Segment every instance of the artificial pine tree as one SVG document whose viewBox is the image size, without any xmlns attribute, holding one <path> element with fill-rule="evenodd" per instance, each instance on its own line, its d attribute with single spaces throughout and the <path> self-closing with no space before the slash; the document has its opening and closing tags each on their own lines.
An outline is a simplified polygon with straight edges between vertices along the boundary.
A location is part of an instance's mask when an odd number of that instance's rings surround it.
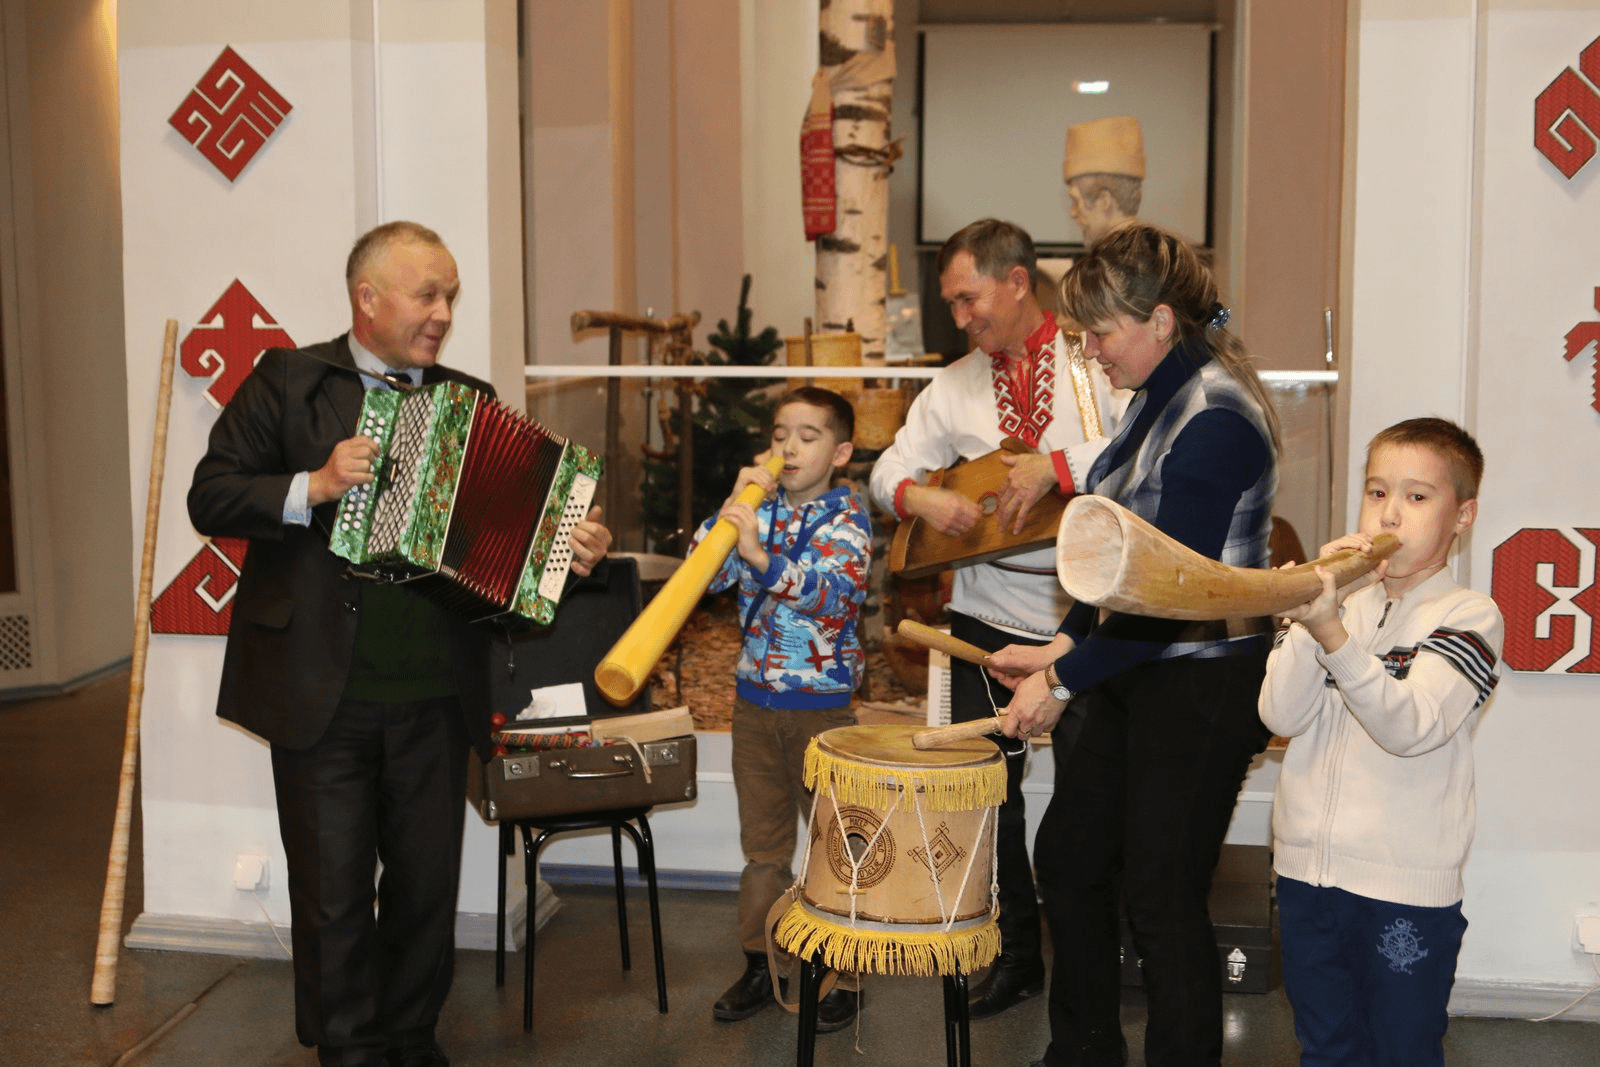
<svg viewBox="0 0 1600 1067">
<path fill-rule="evenodd" d="M 717 511 L 730 492 L 740 469 L 767 447 L 773 404 L 784 383 L 762 379 L 706 378 L 677 393 L 679 403 L 693 404 L 692 459 L 692 513 L 696 522 Z M 663 393 L 661 424 L 665 441 L 662 450 L 645 447 L 643 494 L 643 522 L 657 552 L 682 555 L 694 530 L 679 529 L 678 437 L 682 423 L 680 413 L 667 417 Z M 708 340 L 719 352 L 687 354 L 689 364 L 755 366 L 768 365 L 783 342 L 770 325 L 754 337 L 751 333 L 751 312 L 747 304 L 751 278 L 747 273 L 742 280 L 735 327 L 722 318 Z"/>
</svg>

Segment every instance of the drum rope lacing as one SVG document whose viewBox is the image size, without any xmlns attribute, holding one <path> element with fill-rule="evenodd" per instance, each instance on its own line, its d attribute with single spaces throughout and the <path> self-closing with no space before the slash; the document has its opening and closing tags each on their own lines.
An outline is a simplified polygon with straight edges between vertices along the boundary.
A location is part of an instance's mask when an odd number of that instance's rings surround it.
<svg viewBox="0 0 1600 1067">
<path fill-rule="evenodd" d="M 995 903 L 994 908 L 998 911 L 999 892 L 998 877 L 999 864 L 998 851 L 998 805 L 989 812 L 992 822 L 990 838 L 991 846 L 991 898 Z M 1000 723 L 1004 721 L 999 707 L 995 700 L 992 688 L 985 676 L 983 689 L 990 704 L 995 719 Z M 1025 740 L 1021 755 L 1025 757 L 1032 752 Z M 1012 754 L 1002 749 L 1002 759 L 1012 759 Z M 1028 770 L 1025 763 L 1022 774 Z"/>
<path fill-rule="evenodd" d="M 897 792 L 895 804 L 883 817 L 858 858 L 848 847 L 841 850 L 851 870 L 849 892 L 851 908 L 850 921 L 853 926 L 858 921 L 857 902 L 862 892 L 859 885 L 861 867 L 872 854 L 896 809 L 903 808 L 907 790 Z M 932 858 L 932 846 L 921 805 L 917 804 L 906 810 L 915 814 L 937 907 L 946 933 L 951 931 L 957 918 L 955 905 L 946 908 L 941 883 Z M 985 818 L 991 845 L 991 872 L 997 868 L 997 808 L 991 808 Z M 975 862 L 975 856 L 969 855 L 954 900 L 958 903 L 964 896 Z M 835 804 L 833 813 L 835 826 L 842 841 L 848 841 L 848 833 L 843 822 L 841 806 Z M 812 849 L 804 851 L 797 885 L 806 885 Z M 808 825 L 814 825 L 817 806 L 822 790 L 814 789 Z M 997 876 L 991 875 L 991 893 L 998 897 Z"/>
<path fill-rule="evenodd" d="M 798 861 L 799 875 L 788 892 L 792 902 L 772 922 L 776 945 L 798 955 L 816 954 L 830 966 L 847 972 L 918 975 L 969 973 L 990 963 L 999 949 L 997 926 L 997 807 L 1005 795 L 1004 768 L 997 759 L 982 769 L 949 767 L 928 773 L 889 766 L 873 769 L 822 752 L 814 738 L 808 748 L 806 773 L 812 794 L 807 821 L 810 841 Z M 938 911 L 921 934 L 915 921 L 863 918 L 859 908 L 872 906 L 876 887 L 872 884 L 875 854 L 896 836 L 891 824 L 898 814 L 910 814 L 915 803 L 922 848 L 906 854 L 933 879 Z M 928 829 L 925 811 L 972 811 L 976 805 L 990 808 L 980 819 L 979 835 L 990 834 L 990 902 L 982 919 L 962 920 L 957 913 L 971 882 L 978 841 L 966 848 L 944 840 L 943 825 Z M 823 857 L 821 864 L 835 869 L 840 892 L 850 894 L 851 908 L 839 913 L 837 923 L 812 913 L 806 902 L 814 849 Z M 943 890 L 939 859 L 947 873 L 964 851 L 967 857 L 958 895 L 950 901 Z M 825 829 L 817 819 L 824 792 L 836 808 Z M 873 818 L 857 822 L 846 808 L 870 808 Z M 857 842 L 865 841 L 868 822 L 874 829 L 865 849 L 848 847 L 852 831 Z M 836 832 L 845 848 L 820 844 Z"/>
</svg>

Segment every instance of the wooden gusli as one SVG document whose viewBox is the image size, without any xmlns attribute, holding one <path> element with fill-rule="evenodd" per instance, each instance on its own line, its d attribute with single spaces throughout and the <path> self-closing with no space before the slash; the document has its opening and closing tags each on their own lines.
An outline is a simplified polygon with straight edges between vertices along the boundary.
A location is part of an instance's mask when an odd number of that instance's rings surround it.
<svg viewBox="0 0 1600 1067">
<path fill-rule="evenodd" d="M 897 526 L 889 554 L 889 572 L 908 578 L 921 577 L 949 567 L 972 565 L 1053 545 L 1066 501 L 1056 492 L 1047 492 L 1031 509 L 1021 532 L 1014 535 L 1001 528 L 998 518 L 999 495 L 1010 469 L 1000 458 L 1006 454 L 1030 454 L 1036 451 L 1016 437 L 1009 437 L 995 451 L 931 474 L 927 485 L 953 490 L 978 504 L 983 513 L 976 525 L 964 535 L 952 536 L 943 534 L 915 515 Z"/>
</svg>

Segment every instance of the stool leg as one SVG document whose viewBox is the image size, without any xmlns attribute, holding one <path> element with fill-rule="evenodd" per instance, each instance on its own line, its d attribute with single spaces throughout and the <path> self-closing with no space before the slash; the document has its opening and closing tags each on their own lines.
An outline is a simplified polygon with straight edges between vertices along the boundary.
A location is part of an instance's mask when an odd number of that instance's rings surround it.
<svg viewBox="0 0 1600 1067">
<path fill-rule="evenodd" d="M 659 1012 L 665 1015 L 668 1011 L 668 1005 L 664 969 L 657 875 L 652 836 L 645 814 L 637 815 L 638 830 L 626 822 L 621 824 L 633 839 L 639 856 L 640 867 L 646 881 L 650 911 Z"/>
<path fill-rule="evenodd" d="M 525 876 L 529 890 L 529 903 L 525 926 L 525 941 L 523 1027 L 525 1031 L 531 1031 L 533 1014 L 534 964 L 535 959 L 537 860 L 538 854 L 550 836 L 551 831 L 541 830 L 537 838 L 532 838 L 528 826 L 522 826 L 525 857 Z"/>
<path fill-rule="evenodd" d="M 944 1020 L 944 1034 L 946 1046 L 946 1067 L 958 1067 L 956 1035 L 954 1031 L 955 1025 L 954 984 L 950 975 L 945 975 L 942 981 Z"/>
<path fill-rule="evenodd" d="M 514 854 L 514 832 L 510 823 L 502 822 L 499 826 L 499 854 L 498 858 L 495 981 L 497 987 L 504 986 L 505 966 L 506 880 L 506 867 L 507 857 Z"/>
<path fill-rule="evenodd" d="M 816 958 L 809 957 L 801 961 L 799 1001 L 799 1032 L 797 1052 L 797 1067 L 812 1067 L 813 1062 L 820 987 L 827 970 Z"/>
<path fill-rule="evenodd" d="M 966 975 L 958 970 L 955 974 L 945 976 L 944 981 L 945 992 L 947 1060 L 949 1067 L 971 1067 L 970 1021 Z"/>
<path fill-rule="evenodd" d="M 618 824 L 612 824 L 615 893 L 616 897 L 618 924 L 620 938 L 622 969 L 626 971 L 631 969 L 631 963 L 620 839 L 621 832 Z"/>
<path fill-rule="evenodd" d="M 967 976 L 958 970 L 954 977 L 955 989 L 955 999 L 958 1010 L 958 1020 L 960 1040 L 960 1059 L 961 1067 L 972 1067 L 972 1056 L 970 1042 L 970 1006 Z"/>
</svg>

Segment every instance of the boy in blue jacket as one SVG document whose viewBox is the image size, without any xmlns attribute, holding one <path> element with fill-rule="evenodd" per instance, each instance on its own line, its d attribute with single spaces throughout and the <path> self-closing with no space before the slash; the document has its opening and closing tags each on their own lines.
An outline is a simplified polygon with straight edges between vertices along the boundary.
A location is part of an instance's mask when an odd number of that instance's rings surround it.
<svg viewBox="0 0 1600 1067">
<path fill-rule="evenodd" d="M 791 884 L 798 823 L 810 813 L 810 798 L 803 781 L 804 755 L 810 738 L 829 729 L 856 723 L 851 701 L 865 662 L 856 627 L 870 569 L 870 523 L 862 499 L 847 485 L 832 487 L 833 476 L 851 457 L 855 412 L 845 397 L 826 389 L 807 386 L 784 395 L 775 409 L 770 449 L 741 471 L 726 505 L 699 528 L 696 545 L 718 518 L 727 519 L 739 530 L 738 544 L 708 588 L 714 593 L 738 584 L 743 643 L 736 671 L 736 694 L 732 717 L 732 767 L 739 811 L 741 848 L 746 862 L 740 878 L 738 928 L 748 967 L 715 1004 L 713 1014 L 719 1020 L 738 1020 L 754 1015 L 774 999 L 766 952 L 766 915 Z M 857 992 L 838 988 L 819 1001 L 818 1031 L 840 1030 L 853 1020 L 859 1002 Z M 770 495 L 756 509 L 735 500 L 751 483 L 764 487 Z M 773 454 L 786 460 L 776 480 L 760 464 Z"/>
</svg>

